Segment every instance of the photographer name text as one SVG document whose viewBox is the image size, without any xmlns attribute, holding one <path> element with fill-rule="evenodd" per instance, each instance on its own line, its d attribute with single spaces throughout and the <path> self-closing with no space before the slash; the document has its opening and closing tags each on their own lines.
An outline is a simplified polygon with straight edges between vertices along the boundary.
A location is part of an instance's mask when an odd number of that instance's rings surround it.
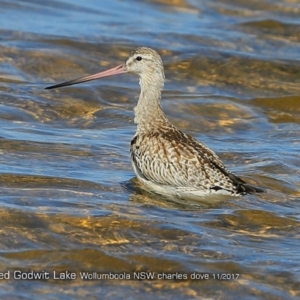
<svg viewBox="0 0 300 300">
<path fill-rule="evenodd" d="M 53 271 L 49 272 L 45 271 L 24 271 L 18 270 L 10 271 L 0 272 L 0 280 L 8 280 L 12 279 L 17 280 L 78 280 L 76 279 L 85 280 L 211 280 L 235 280 L 239 278 L 240 274 L 236 273 L 203 273 L 197 272 L 187 273 L 173 272 L 175 273 L 155 272 L 134 272 L 130 273 L 126 272 L 121 273 L 105 272 L 107 273 L 95 272 L 82 272 L 60 271 Z"/>
</svg>

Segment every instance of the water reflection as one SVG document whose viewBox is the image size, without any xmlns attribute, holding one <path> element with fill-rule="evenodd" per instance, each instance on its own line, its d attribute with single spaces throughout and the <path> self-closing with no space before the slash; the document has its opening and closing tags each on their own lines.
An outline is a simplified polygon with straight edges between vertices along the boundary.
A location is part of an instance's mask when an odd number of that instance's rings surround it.
<svg viewBox="0 0 300 300">
<path fill-rule="evenodd" d="M 1 260 L 3 271 L 94 272 L 131 273 L 137 271 L 174 273 L 207 273 L 212 277 L 208 280 L 53 280 L 1 280 L 1 299 L 23 299 L 42 294 L 44 299 L 78 299 L 111 298 L 154 297 L 178 299 L 221 298 L 297 299 L 299 287 L 299 125 L 299 4 L 294 1 L 161 1 L 107 1 L 97 4 L 93 1 L 66 1 L 39 3 L 35 1 L 1 1 L 0 91 L 1 161 L 0 185 Z M 165 111 L 175 125 L 209 145 L 233 172 L 255 185 L 264 186 L 269 192 L 262 195 L 231 199 L 212 204 L 165 198 L 142 191 L 134 180 L 129 155 L 129 142 L 135 131 L 132 111 L 139 93 L 138 80 L 133 76 L 121 76 L 49 93 L 43 89 L 52 83 L 97 72 L 123 62 L 133 48 L 140 45 L 154 47 L 164 58 L 167 79 L 162 102 Z M 237 280 L 214 280 L 212 274 L 241 274 Z"/>
</svg>

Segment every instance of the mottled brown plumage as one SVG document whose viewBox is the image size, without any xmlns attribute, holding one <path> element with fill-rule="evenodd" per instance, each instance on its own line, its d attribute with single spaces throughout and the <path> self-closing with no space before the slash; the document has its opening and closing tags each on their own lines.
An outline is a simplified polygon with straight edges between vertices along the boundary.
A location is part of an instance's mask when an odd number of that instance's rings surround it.
<svg viewBox="0 0 300 300">
<path fill-rule="evenodd" d="M 167 126 L 161 126 L 158 131 L 154 129 L 146 133 L 140 133 L 135 136 L 131 143 L 131 154 L 132 164 L 138 179 L 151 189 L 155 190 L 159 190 L 160 193 L 174 195 L 181 197 L 192 197 L 201 196 L 218 193 L 223 194 L 243 194 L 261 191 L 256 188 L 246 185 L 244 181 L 237 177 L 229 171 L 215 153 L 204 144 L 199 142 L 191 136 L 182 132 L 169 123 Z"/>
<path fill-rule="evenodd" d="M 236 195 L 262 191 L 262 190 L 248 185 L 229 171 L 215 153 L 204 144 L 198 141 L 191 136 L 182 132 L 169 122 L 161 108 L 161 92 L 163 88 L 165 75 L 162 60 L 158 53 L 151 48 L 141 47 L 132 51 L 125 64 L 101 73 L 96 74 L 50 87 L 51 88 L 74 84 L 102 77 L 129 72 L 139 76 L 141 91 L 138 103 L 134 110 L 137 127 L 136 133 L 131 143 L 131 159 L 133 168 L 138 179 L 150 190 L 161 194 L 189 198 L 195 198 L 213 194 L 223 194 Z"/>
<path fill-rule="evenodd" d="M 174 195 L 181 197 L 194 197 L 218 193 L 235 195 L 262 191 L 248 185 L 229 171 L 215 153 L 204 144 L 198 141 L 191 136 L 184 133 L 171 124 L 167 119 L 161 108 L 160 99 L 164 81 L 164 71 L 162 61 L 159 55 L 154 50 L 143 47 L 132 52 L 130 57 L 126 63 L 128 71 L 139 75 L 141 90 L 139 101 L 135 109 L 135 121 L 137 124 L 137 132 L 131 143 L 131 156 L 133 168 L 139 180 L 150 189 L 163 194 Z"/>
</svg>

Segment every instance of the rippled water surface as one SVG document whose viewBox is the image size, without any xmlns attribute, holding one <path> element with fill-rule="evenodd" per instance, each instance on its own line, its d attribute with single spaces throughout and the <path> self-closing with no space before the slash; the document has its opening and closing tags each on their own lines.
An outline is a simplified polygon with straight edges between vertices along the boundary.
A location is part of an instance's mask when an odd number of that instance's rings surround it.
<svg viewBox="0 0 300 300">
<path fill-rule="evenodd" d="M 300 1 L 294 0 L 226 1 L 183 0 L 129 1 L 71 1 L 1 0 L 0 5 L 0 165 L 0 207 L 1 239 L 0 299 L 292 299 L 298 299 L 300 295 L 300 172 L 300 32 Z M 163 107 L 172 122 L 181 129 L 200 139 L 214 149 L 230 170 L 250 183 L 265 188 L 268 193 L 229 199 L 223 202 L 207 204 L 199 202 L 170 199 L 144 192 L 135 180 L 130 163 L 129 144 L 134 133 L 133 112 L 139 93 L 138 79 L 130 74 L 57 90 L 43 90 L 48 85 L 100 71 L 121 64 L 136 46 L 150 46 L 162 54 L 167 79 L 163 96 Z M 133 272 L 144 272 L 154 272 L 154 280 L 135 280 Z M 33 272 L 51 275 L 43 280 L 17 279 L 18 275 L 25 277 Z M 102 278 L 81 280 L 82 271 Z M 76 279 L 63 280 L 72 271 Z M 104 274 L 120 277 L 113 279 L 103 278 Z M 191 277 L 196 272 L 199 278 Z"/>
</svg>

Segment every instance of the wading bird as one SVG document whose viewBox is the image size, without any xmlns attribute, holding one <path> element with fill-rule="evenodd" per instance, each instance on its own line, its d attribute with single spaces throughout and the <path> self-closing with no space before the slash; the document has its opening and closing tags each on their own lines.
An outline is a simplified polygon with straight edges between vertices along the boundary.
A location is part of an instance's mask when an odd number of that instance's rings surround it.
<svg viewBox="0 0 300 300">
<path fill-rule="evenodd" d="M 151 191 L 168 196 L 176 196 L 182 198 L 197 198 L 212 195 L 222 194 L 233 195 L 243 195 L 255 192 L 263 192 L 263 190 L 249 185 L 229 171 L 215 153 L 204 144 L 191 136 L 182 132 L 169 122 L 161 107 L 161 92 L 163 88 L 165 76 L 162 60 L 158 53 L 152 49 L 144 47 L 140 47 L 132 51 L 126 63 L 106 71 L 48 87 L 46 89 L 58 88 L 118 74 L 131 73 L 138 75 L 140 79 L 139 83 L 141 90 L 137 105 L 134 110 L 135 116 L 134 120 L 137 125 L 137 131 L 131 142 L 131 160 L 134 171 L 139 181 Z"/>
</svg>

